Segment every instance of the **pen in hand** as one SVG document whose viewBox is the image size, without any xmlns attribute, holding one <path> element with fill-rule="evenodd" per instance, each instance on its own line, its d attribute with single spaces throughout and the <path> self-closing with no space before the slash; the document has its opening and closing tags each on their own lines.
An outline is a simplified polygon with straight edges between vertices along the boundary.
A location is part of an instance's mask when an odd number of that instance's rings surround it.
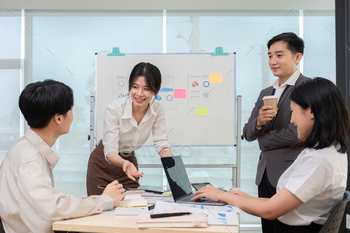
<svg viewBox="0 0 350 233">
<path fill-rule="evenodd" d="M 189 215 L 193 213 L 189 212 L 178 212 L 176 213 L 164 213 L 156 214 L 152 214 L 149 216 L 153 219 L 154 218 L 158 218 L 171 217 L 176 216 Z"/>
</svg>

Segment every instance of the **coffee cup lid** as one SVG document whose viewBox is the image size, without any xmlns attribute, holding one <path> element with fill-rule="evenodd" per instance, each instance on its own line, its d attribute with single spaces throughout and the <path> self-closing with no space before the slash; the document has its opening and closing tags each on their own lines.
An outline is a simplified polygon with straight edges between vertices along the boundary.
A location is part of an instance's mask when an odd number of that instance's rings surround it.
<svg viewBox="0 0 350 233">
<path fill-rule="evenodd" d="M 264 95 L 263 100 L 267 99 L 271 99 L 278 98 L 277 96 L 272 95 L 270 96 L 265 96 Z"/>
</svg>

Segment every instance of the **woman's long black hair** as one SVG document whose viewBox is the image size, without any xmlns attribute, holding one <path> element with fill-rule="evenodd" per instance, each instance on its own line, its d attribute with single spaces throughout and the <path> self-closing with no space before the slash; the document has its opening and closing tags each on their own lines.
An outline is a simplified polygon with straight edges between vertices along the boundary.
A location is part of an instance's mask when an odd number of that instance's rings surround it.
<svg viewBox="0 0 350 233">
<path fill-rule="evenodd" d="M 345 101 L 337 87 L 330 81 L 326 79 L 317 77 L 313 79 L 309 79 L 298 85 L 296 85 L 289 98 L 304 109 L 310 108 L 315 118 L 315 120 L 312 131 L 305 141 L 301 142 L 304 146 L 310 148 L 321 149 L 333 145 L 337 145 L 338 152 L 345 153 L 348 147 L 348 143 L 347 138 L 349 134 L 349 116 Z"/>
</svg>

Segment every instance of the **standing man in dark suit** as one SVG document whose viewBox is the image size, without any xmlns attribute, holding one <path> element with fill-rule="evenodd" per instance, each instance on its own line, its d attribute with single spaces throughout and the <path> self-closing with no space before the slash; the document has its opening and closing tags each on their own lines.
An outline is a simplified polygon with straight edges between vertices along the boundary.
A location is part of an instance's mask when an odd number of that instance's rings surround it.
<svg viewBox="0 0 350 233">
<path fill-rule="evenodd" d="M 256 181 L 258 188 L 259 197 L 271 198 L 276 192 L 276 187 L 278 180 L 282 174 L 293 162 L 303 148 L 292 147 L 299 142 L 297 135 L 297 129 L 290 122 L 291 118 L 290 101 L 290 94 L 295 85 L 307 79 L 296 67 L 302 58 L 304 49 L 304 41 L 292 32 L 279 34 L 273 38 L 267 43 L 269 60 L 269 65 L 272 72 L 278 79 L 269 87 L 262 90 L 255 104 L 255 106 L 248 121 L 244 127 L 243 132 L 244 138 L 248 141 L 258 140 L 259 145 L 261 152 L 257 170 Z M 263 97 L 273 95 L 278 96 L 278 110 L 272 110 L 272 106 L 264 106 Z M 276 220 L 270 221 L 262 218 L 262 225 L 263 233 L 273 233 Z"/>
</svg>

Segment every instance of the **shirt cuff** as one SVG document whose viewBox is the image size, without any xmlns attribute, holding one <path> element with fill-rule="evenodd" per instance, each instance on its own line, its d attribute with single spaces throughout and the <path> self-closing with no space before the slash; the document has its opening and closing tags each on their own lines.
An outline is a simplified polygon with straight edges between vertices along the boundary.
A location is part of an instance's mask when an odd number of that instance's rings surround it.
<svg viewBox="0 0 350 233">
<path fill-rule="evenodd" d="M 107 163 L 112 164 L 107 158 L 108 153 L 112 152 L 116 152 L 114 153 L 118 154 L 118 148 L 111 148 L 107 149 L 104 149 L 104 153 L 105 159 L 107 162 Z"/>
<path fill-rule="evenodd" d="M 105 203 L 104 210 L 104 211 L 107 210 L 113 209 L 114 205 L 114 201 L 110 196 L 106 194 L 104 194 L 100 195 L 100 196 Z"/>
<path fill-rule="evenodd" d="M 160 146 L 156 145 L 155 144 L 155 148 L 158 154 L 159 154 L 162 149 L 165 148 L 170 148 L 172 147 L 168 144 L 164 144 Z"/>
</svg>

